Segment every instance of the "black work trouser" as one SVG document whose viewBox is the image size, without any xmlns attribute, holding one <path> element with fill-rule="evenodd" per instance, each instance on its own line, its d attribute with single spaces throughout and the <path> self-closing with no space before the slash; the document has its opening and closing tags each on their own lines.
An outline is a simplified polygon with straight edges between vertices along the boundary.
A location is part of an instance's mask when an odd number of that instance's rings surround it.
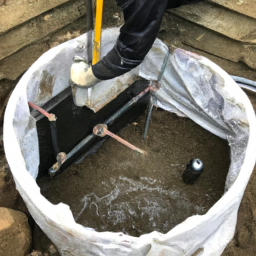
<svg viewBox="0 0 256 256">
<path fill-rule="evenodd" d="M 104 80 L 110 79 L 121 75 L 136 67 L 141 63 L 152 46 L 157 36 L 165 10 L 167 9 L 174 8 L 187 4 L 203 1 L 204 0 L 116 0 L 118 6 L 121 7 L 124 15 L 125 24 L 120 28 L 120 34 L 114 47 L 104 58 L 92 67 L 94 75 L 99 79 Z"/>
</svg>

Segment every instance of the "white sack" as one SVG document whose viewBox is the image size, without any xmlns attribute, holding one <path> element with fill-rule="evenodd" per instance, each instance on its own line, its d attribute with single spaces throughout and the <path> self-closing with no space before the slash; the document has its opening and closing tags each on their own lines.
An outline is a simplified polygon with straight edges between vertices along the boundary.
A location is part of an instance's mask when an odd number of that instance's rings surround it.
<svg viewBox="0 0 256 256">
<path fill-rule="evenodd" d="M 161 81 L 161 89 L 153 94 L 153 99 L 155 104 L 164 109 L 188 117 L 206 129 L 220 137 L 227 139 L 231 148 L 231 163 L 226 182 L 226 192 L 220 200 L 204 215 L 190 217 L 165 234 L 154 232 L 137 237 L 126 236 L 122 233 L 98 232 L 75 223 L 73 216 L 68 205 L 63 204 L 53 205 L 40 194 L 40 190 L 35 181 L 38 172 L 39 156 L 38 142 L 35 121 L 30 115 L 27 100 L 39 105 L 43 104 L 69 86 L 69 71 L 74 54 L 86 57 L 82 46 L 86 47 L 86 34 L 58 46 L 48 51 L 34 63 L 22 78 L 16 87 L 10 99 L 5 113 L 4 128 L 4 141 L 6 156 L 14 177 L 17 188 L 35 221 L 55 244 L 62 255 L 86 256 L 93 255 L 123 256 L 190 255 L 197 251 L 201 255 L 220 255 L 234 234 L 238 210 L 244 191 L 254 167 L 256 154 L 256 130 L 255 115 L 250 102 L 244 93 L 229 76 L 219 67 L 206 58 L 178 49 L 169 56 L 166 68 Z M 127 77 L 138 75 L 144 78 L 157 80 L 162 63 L 156 60 L 156 51 L 151 51 L 141 65 L 130 73 L 120 78 L 125 85 Z M 114 44 L 118 35 L 118 29 L 108 29 L 103 32 L 102 44 L 103 52 L 110 49 Z M 160 40 L 156 40 L 154 47 L 164 55 L 166 47 Z"/>
</svg>

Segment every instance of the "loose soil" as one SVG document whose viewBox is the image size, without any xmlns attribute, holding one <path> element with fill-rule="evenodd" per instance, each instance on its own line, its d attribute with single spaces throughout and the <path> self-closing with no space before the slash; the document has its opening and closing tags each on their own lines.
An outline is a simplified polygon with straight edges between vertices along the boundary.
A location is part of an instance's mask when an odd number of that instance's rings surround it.
<svg viewBox="0 0 256 256">
<path fill-rule="evenodd" d="M 96 154 L 85 159 L 82 163 L 72 166 L 53 180 L 45 177 L 38 181 L 42 194 L 50 201 L 55 204 L 62 202 L 70 206 L 76 221 L 85 226 L 93 228 L 99 231 L 122 231 L 130 235 L 137 236 L 154 231 L 165 233 L 191 215 L 204 214 L 223 194 L 225 181 L 230 162 L 229 149 L 227 142 L 208 132 L 187 118 L 182 118 L 161 109 L 154 109 L 150 125 L 147 139 L 142 141 L 142 134 L 146 117 L 145 114 L 122 130 L 118 135 L 149 153 L 145 156 L 127 148 L 113 139 L 109 139 Z M 204 162 L 205 170 L 194 185 L 186 185 L 181 177 L 188 161 L 193 158 L 199 158 Z"/>
</svg>

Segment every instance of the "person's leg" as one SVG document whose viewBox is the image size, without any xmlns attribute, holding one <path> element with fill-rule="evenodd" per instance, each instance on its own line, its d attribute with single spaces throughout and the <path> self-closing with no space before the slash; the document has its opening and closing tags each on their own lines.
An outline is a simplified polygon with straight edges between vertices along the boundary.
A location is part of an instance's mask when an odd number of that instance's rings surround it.
<svg viewBox="0 0 256 256">
<path fill-rule="evenodd" d="M 140 64 L 152 46 L 156 38 L 161 24 L 162 18 L 167 6 L 168 0 L 117 0 L 117 4 L 122 8 L 124 15 L 125 23 L 120 30 L 120 35 L 114 48 L 99 62 L 92 67 L 93 72 L 96 77 L 102 80 L 110 79 L 114 77 L 119 76 L 131 70 Z"/>
</svg>

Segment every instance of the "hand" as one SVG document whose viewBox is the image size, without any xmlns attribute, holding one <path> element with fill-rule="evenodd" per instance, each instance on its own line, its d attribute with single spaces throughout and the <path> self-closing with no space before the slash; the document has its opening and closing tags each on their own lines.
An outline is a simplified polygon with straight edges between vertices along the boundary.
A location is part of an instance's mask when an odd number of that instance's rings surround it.
<svg viewBox="0 0 256 256">
<path fill-rule="evenodd" d="M 72 84 L 82 88 L 86 88 L 87 89 L 94 86 L 95 85 L 99 82 L 101 81 L 94 76 L 91 66 L 90 66 L 86 63 L 84 59 L 78 56 L 75 56 L 74 58 L 74 62 L 71 67 L 70 75 L 70 79 Z"/>
</svg>

